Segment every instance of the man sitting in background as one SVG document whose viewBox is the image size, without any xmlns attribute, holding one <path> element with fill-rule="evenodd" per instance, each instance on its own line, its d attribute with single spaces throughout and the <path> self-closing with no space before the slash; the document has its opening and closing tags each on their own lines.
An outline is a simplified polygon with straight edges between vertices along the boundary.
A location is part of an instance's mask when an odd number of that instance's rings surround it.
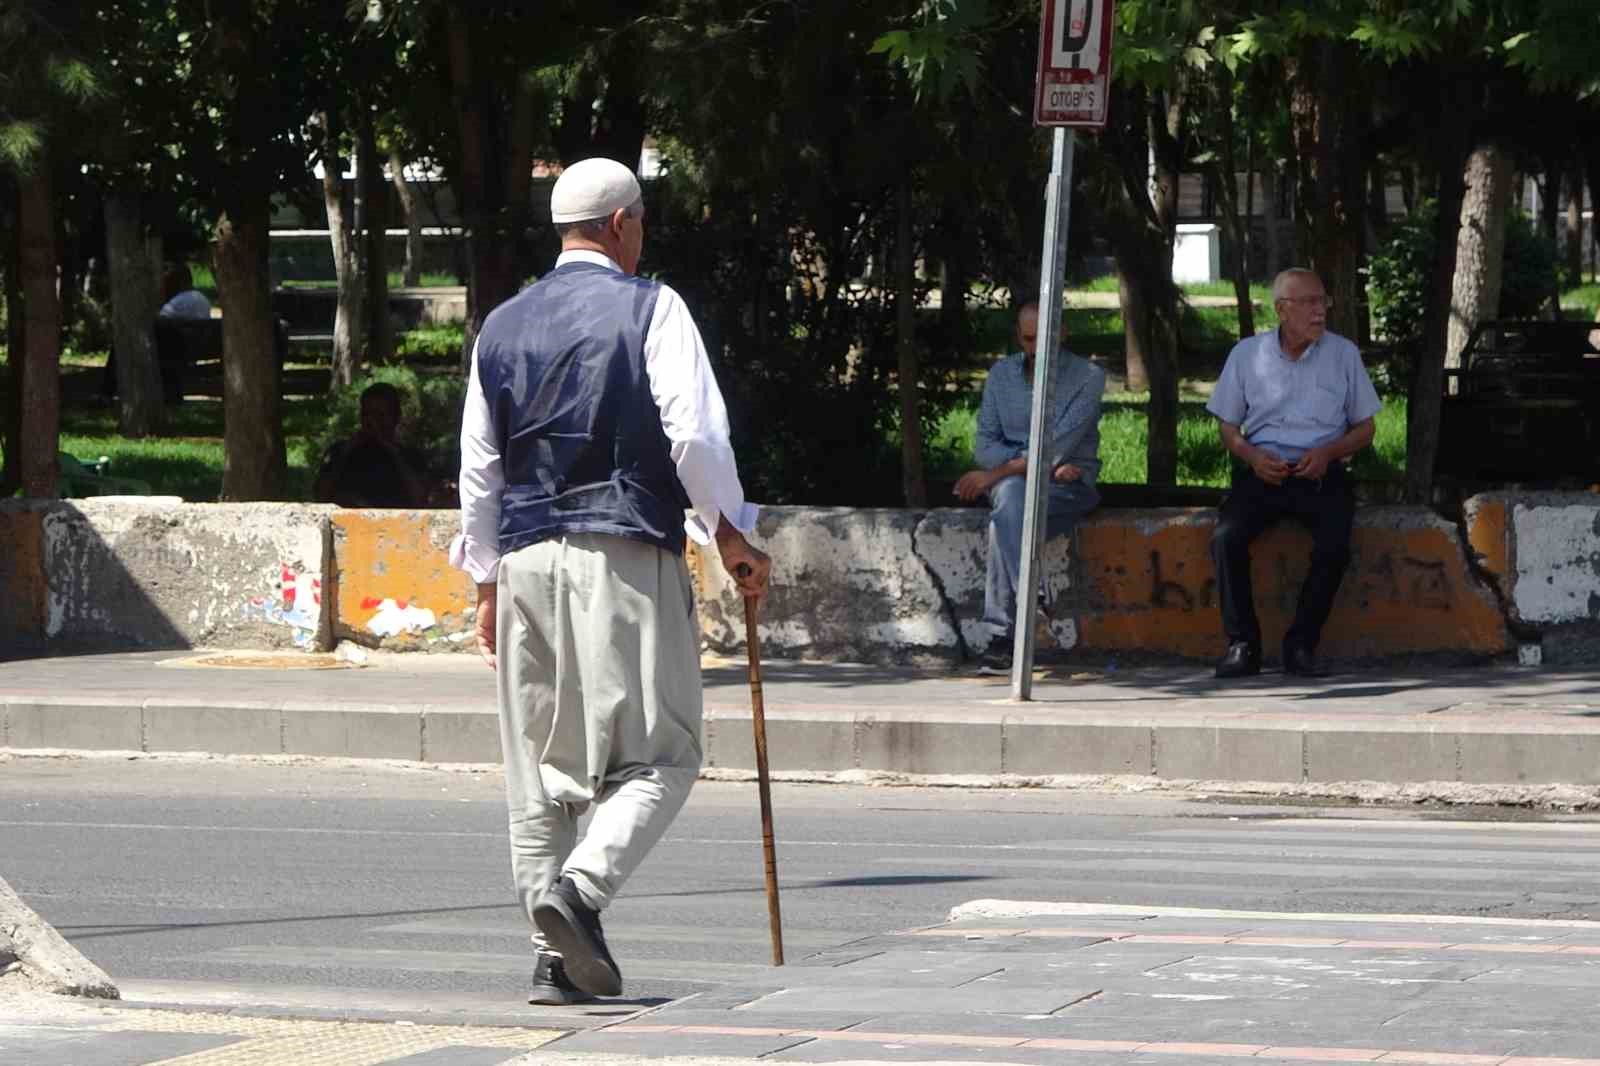
<svg viewBox="0 0 1600 1066">
<path fill-rule="evenodd" d="M 392 384 L 380 382 L 365 388 L 360 397 L 360 429 L 352 437 L 336 442 L 328 450 L 319 469 L 315 485 L 316 500 L 346 507 L 381 508 L 418 508 L 426 505 L 427 493 L 421 472 L 426 465 L 420 453 L 399 443 L 398 433 L 402 418 L 402 392 Z"/>
<path fill-rule="evenodd" d="M 1317 273 L 1293 267 L 1275 277 L 1272 292 L 1280 326 L 1235 344 L 1206 406 L 1217 419 L 1221 441 L 1235 459 L 1231 489 L 1220 508 L 1211 543 L 1222 622 L 1229 645 L 1214 674 L 1226 680 L 1260 673 L 1262 633 L 1252 597 L 1250 544 L 1279 518 L 1294 517 L 1309 528 L 1313 542 L 1309 571 L 1300 592 L 1293 621 L 1282 640 L 1283 672 L 1306 677 L 1324 676 L 1314 656 L 1349 559 L 1355 504 L 1345 461 L 1372 442 L 1381 404 L 1354 343 L 1325 329 L 1331 302 Z"/>
<path fill-rule="evenodd" d="M 210 318 L 212 310 L 210 302 L 204 294 L 194 287 L 192 273 L 186 264 L 173 264 L 163 273 L 161 297 L 164 301 L 158 313 L 158 318 L 162 320 L 202 320 Z"/>
<path fill-rule="evenodd" d="M 1021 351 L 996 362 L 987 376 L 977 421 L 975 458 L 980 468 L 964 474 L 956 483 L 955 494 L 968 503 L 987 493 L 991 508 L 987 554 L 984 620 L 992 636 L 978 671 L 985 675 L 1008 675 L 1010 671 L 1023 528 L 1028 438 L 1031 420 L 1033 371 L 1038 332 L 1038 304 L 1030 302 L 1018 309 L 1015 333 Z M 1082 516 L 1097 506 L 1098 426 L 1105 383 L 1104 371 L 1062 347 L 1057 354 L 1053 411 L 1047 416 L 1051 432 L 1043 459 L 1050 473 L 1045 538 L 1068 535 Z"/>
</svg>

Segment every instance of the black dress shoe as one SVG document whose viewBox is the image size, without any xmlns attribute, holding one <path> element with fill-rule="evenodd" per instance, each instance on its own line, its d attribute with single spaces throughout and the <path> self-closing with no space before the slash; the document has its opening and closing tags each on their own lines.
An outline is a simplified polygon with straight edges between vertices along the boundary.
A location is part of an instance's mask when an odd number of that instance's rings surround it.
<svg viewBox="0 0 1600 1066">
<path fill-rule="evenodd" d="M 537 956 L 528 1002 L 535 1005 L 570 1006 L 594 1001 L 594 996 L 578 988 L 566 974 L 563 960 L 560 956 L 541 951 Z"/>
<path fill-rule="evenodd" d="M 543 893 L 533 910 L 533 918 L 549 945 L 563 956 L 563 965 L 568 977 L 579 989 L 597 996 L 618 996 L 623 988 L 620 972 L 608 949 L 601 926 L 598 912 L 584 903 L 571 879 L 564 876 Z"/>
<path fill-rule="evenodd" d="M 1231 679 L 1259 675 L 1261 666 L 1261 652 L 1258 646 L 1243 641 L 1231 643 L 1224 657 L 1216 664 L 1215 676 L 1220 679 Z"/>
<path fill-rule="evenodd" d="M 1314 654 L 1310 649 L 1298 644 L 1284 644 L 1283 649 L 1283 669 L 1285 674 L 1311 678 L 1326 677 L 1328 672 L 1317 664 Z"/>
</svg>

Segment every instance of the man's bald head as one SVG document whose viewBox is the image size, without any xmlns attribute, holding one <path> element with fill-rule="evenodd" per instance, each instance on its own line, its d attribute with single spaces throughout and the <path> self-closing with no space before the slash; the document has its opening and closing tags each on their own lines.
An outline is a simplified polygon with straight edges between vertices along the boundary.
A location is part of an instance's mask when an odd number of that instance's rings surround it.
<svg viewBox="0 0 1600 1066">
<path fill-rule="evenodd" d="M 1031 360 L 1036 352 L 1038 334 L 1039 308 L 1037 301 L 1028 301 L 1018 307 L 1014 327 L 1015 338 L 1026 359 Z M 1065 340 L 1067 334 L 1065 313 L 1063 312 L 1058 338 L 1058 345 Z"/>
</svg>

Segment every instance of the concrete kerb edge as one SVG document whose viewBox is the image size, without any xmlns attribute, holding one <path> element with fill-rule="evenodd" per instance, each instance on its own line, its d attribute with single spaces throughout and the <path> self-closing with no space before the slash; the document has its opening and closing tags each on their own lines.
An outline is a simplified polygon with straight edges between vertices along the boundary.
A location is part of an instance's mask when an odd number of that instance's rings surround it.
<svg viewBox="0 0 1600 1066">
<path fill-rule="evenodd" d="M 1077 775 L 995 775 L 923 774 L 857 769 L 832 772 L 773 771 L 770 779 L 779 783 L 844 785 L 878 787 L 955 788 L 990 790 L 1055 790 L 1103 793 L 1184 795 L 1199 799 L 1217 796 L 1259 798 L 1264 801 L 1307 800 L 1379 805 L 1498 806 L 1563 811 L 1600 811 L 1600 786 L 1537 784 L 1486 784 L 1451 781 L 1432 781 L 1399 783 L 1364 780 L 1296 782 L 1159 778 L 1152 775 L 1087 774 Z M 702 780 L 733 782 L 755 781 L 754 770 L 707 767 L 700 774 Z"/>
<path fill-rule="evenodd" d="M 10 955 L 16 959 L 23 973 L 30 981 L 52 993 L 106 999 L 118 999 L 120 993 L 108 975 L 73 947 L 48 923 L 29 907 L 4 879 L 0 877 L 0 956 Z"/>
<path fill-rule="evenodd" d="M 1294 801 L 1339 802 L 1379 806 L 1497 806 L 1568 812 L 1600 811 L 1600 785 L 1470 783 L 1454 781 L 1386 782 L 1366 780 L 1298 782 L 1159 778 L 1149 774 L 927 774 L 861 769 L 834 771 L 772 771 L 769 778 L 777 783 L 986 790 L 1051 790 L 1095 793 L 1171 795 L 1203 800 L 1219 797 L 1259 799 L 1263 802 Z M 0 749 L 0 765 L 12 760 L 33 759 L 144 761 L 244 761 L 267 766 L 327 765 L 357 768 L 368 767 L 416 773 L 479 774 L 500 772 L 500 764 L 484 762 L 425 762 L 405 759 L 320 756 L 300 754 L 225 755 L 197 752 L 145 752 L 126 750 Z M 703 766 L 699 780 L 740 783 L 756 781 L 754 769 Z"/>
<path fill-rule="evenodd" d="M 1514 722 L 1379 718 L 1296 721 L 1196 715 L 1156 721 L 1096 713 L 1070 721 L 1043 721 L 1036 710 L 971 722 L 983 739 L 955 760 L 939 755 L 951 729 L 961 730 L 964 720 L 947 713 L 923 719 L 873 710 L 769 718 L 769 733 L 788 734 L 777 768 L 810 779 L 857 772 L 931 781 L 980 777 L 1029 783 L 1082 777 L 1168 783 L 1271 780 L 1274 789 L 1305 785 L 1316 795 L 1359 798 L 1373 795 L 1373 786 L 1345 787 L 1340 759 L 1311 766 L 1310 745 L 1343 735 L 1401 739 L 1383 776 L 1386 788 L 1432 788 L 1442 801 L 1569 805 L 1569 799 L 1545 800 L 1550 788 L 1571 787 L 1577 804 L 1600 784 L 1600 774 L 1570 776 L 1559 782 L 1538 782 L 1530 768 L 1566 752 L 1577 737 L 1600 739 L 1600 723 L 1551 721 L 1537 718 Z M 494 711 L 455 707 L 311 706 L 302 701 L 224 701 L 211 708 L 197 700 L 153 697 L 136 704 L 40 697 L 0 699 L 0 749 L 19 752 L 82 751 L 328 758 L 431 764 L 497 765 L 500 761 L 498 719 Z M 749 712 L 714 710 L 706 715 L 705 765 L 709 771 L 744 772 L 754 768 Z M 261 726 L 255 751 L 238 743 L 241 733 L 222 745 L 176 737 L 172 721 L 158 744 L 150 733 L 151 715 L 177 711 L 214 741 L 234 713 L 275 718 L 276 728 Z M 52 709 L 67 718 L 52 733 L 73 738 L 72 743 L 18 743 L 14 703 L 35 710 Z M 1516 763 L 1499 774 L 1474 761 L 1477 777 L 1466 764 L 1464 745 L 1479 736 L 1520 740 Z M 1007 752 L 1019 729 L 1029 732 L 1024 749 L 1038 753 L 1042 742 L 1061 758 L 1040 757 L 1018 764 Z M 1490 798 L 1456 799 L 1438 791 L 1453 789 L 1497 789 Z M 138 748 L 123 741 L 128 717 L 139 716 Z M 401 732 L 372 728 L 375 714 L 399 725 Z M 881 730 L 892 722 L 897 730 L 894 746 L 885 747 Z M 286 742 L 321 732 L 338 742 Z M 1415 745 L 1432 746 L 1431 758 L 1418 758 Z M 94 741 L 97 728 L 107 733 L 103 742 Z M 1505 789 L 1523 789 L 1502 800 Z M 105 712 L 123 710 L 120 721 Z M 1391 796 L 1408 802 L 1410 792 Z"/>
</svg>

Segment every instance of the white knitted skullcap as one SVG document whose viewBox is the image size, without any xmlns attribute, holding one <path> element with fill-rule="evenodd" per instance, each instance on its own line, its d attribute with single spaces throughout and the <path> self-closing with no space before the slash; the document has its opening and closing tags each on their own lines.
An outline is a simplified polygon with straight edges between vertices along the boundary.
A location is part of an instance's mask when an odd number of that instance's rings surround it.
<svg viewBox="0 0 1600 1066">
<path fill-rule="evenodd" d="M 640 186 L 633 173 L 624 165 L 608 158 L 596 157 L 583 160 L 566 168 L 556 181 L 551 196 L 551 217 L 553 223 L 562 224 L 607 217 L 617 210 L 627 208 L 640 199 Z"/>
</svg>

